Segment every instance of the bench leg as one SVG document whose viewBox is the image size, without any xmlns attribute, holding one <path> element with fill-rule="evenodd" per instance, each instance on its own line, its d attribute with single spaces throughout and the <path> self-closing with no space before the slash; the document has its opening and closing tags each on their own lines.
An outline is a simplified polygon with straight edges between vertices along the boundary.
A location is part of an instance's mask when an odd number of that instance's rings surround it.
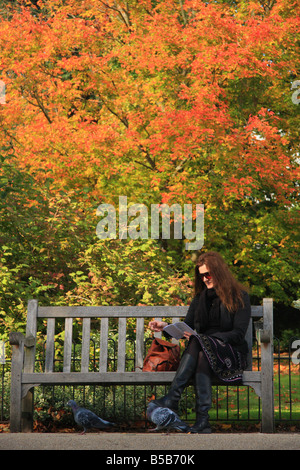
<svg viewBox="0 0 300 470">
<path fill-rule="evenodd" d="M 264 299 L 264 329 L 261 333 L 261 394 L 262 416 L 262 433 L 274 433 L 274 400 L 273 371 L 273 306 L 272 299 Z"/>
<path fill-rule="evenodd" d="M 34 394 L 34 388 L 31 388 L 23 399 L 22 402 L 22 432 L 32 432 L 33 430 L 33 416 Z"/>
<path fill-rule="evenodd" d="M 262 365 L 262 369 L 261 376 L 262 374 L 261 391 L 261 396 L 262 418 L 262 433 L 274 433 L 274 402 L 273 379 L 273 361 L 271 360 L 268 367 L 263 367 Z M 264 346 L 262 344 L 262 349 Z"/>
<path fill-rule="evenodd" d="M 22 411 L 22 386 L 21 382 L 23 365 L 24 351 L 24 342 L 22 341 L 18 344 L 12 345 L 12 352 L 11 375 L 11 386 L 10 409 L 10 432 L 14 433 L 22 431 L 21 427 Z"/>
</svg>

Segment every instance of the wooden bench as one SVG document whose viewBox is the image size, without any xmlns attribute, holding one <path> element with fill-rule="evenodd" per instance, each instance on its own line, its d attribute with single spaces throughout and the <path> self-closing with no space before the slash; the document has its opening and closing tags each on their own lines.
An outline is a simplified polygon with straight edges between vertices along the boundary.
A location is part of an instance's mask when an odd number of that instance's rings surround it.
<svg viewBox="0 0 300 470">
<path fill-rule="evenodd" d="M 12 348 L 10 432 L 28 432 L 32 431 L 33 409 L 33 387 L 40 385 L 106 385 L 110 384 L 123 385 L 164 385 L 172 383 L 175 372 L 142 372 L 144 355 L 145 320 L 151 318 L 161 319 L 166 318 L 173 322 L 179 321 L 185 317 L 188 307 L 182 306 L 66 306 L 39 307 L 37 300 L 30 300 L 28 304 L 26 336 L 20 333 L 11 333 L 10 340 Z M 262 306 L 251 306 L 251 318 L 246 337 L 249 347 L 248 368 L 243 375 L 243 384 L 252 387 L 261 399 L 261 431 L 267 433 L 274 433 L 273 378 L 273 299 L 264 299 Z M 35 359 L 39 318 L 47 321 L 47 335 L 44 372 L 36 372 Z M 135 370 L 130 372 L 125 370 L 126 334 L 126 324 L 129 318 L 134 318 L 136 335 L 135 344 Z M 97 318 L 101 325 L 99 337 L 100 348 L 99 371 L 89 371 L 91 320 L 93 324 Z M 81 368 L 80 372 L 73 372 L 71 367 L 73 323 L 79 319 L 82 323 Z M 64 320 L 65 328 L 63 358 L 63 369 L 60 373 L 53 370 L 54 361 L 55 323 Z M 114 326 L 118 327 L 117 366 L 116 371 L 107 371 L 108 356 L 109 320 L 114 318 Z M 252 371 L 253 319 L 263 318 L 263 327 L 260 331 L 261 353 L 261 366 L 259 371 Z M 159 337 L 161 332 L 154 335 Z"/>
</svg>

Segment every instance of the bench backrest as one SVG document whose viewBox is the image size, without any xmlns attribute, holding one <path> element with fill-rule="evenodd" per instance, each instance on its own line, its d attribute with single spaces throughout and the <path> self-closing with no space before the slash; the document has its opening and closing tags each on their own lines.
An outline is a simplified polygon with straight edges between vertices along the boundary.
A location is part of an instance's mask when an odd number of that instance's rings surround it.
<svg viewBox="0 0 300 470">
<path fill-rule="evenodd" d="M 63 372 L 71 372 L 73 329 L 74 319 L 80 319 L 82 324 L 81 365 L 81 372 L 88 372 L 90 360 L 90 346 L 91 322 L 99 321 L 100 339 L 99 372 L 106 372 L 108 360 L 108 344 L 110 333 L 110 319 L 114 319 L 114 334 L 117 338 L 117 372 L 125 372 L 127 320 L 135 318 L 135 371 L 141 371 L 143 366 L 145 337 L 145 321 L 154 318 L 160 320 L 165 318 L 172 322 L 183 321 L 189 306 L 59 306 L 39 307 L 36 300 L 29 300 L 28 308 L 26 336 L 36 336 L 38 319 L 42 318 L 47 320 L 47 334 L 45 358 L 45 372 L 49 373 L 53 371 L 55 348 L 55 334 L 56 320 L 64 318 Z M 248 360 L 248 370 L 252 370 L 253 322 L 250 321 L 246 336 L 249 349 Z M 28 372 L 34 371 L 34 364 L 35 348 L 31 348 L 25 355 L 25 366 Z M 264 311 L 263 306 L 251 306 L 251 318 L 263 317 Z M 162 333 L 155 333 L 155 336 L 160 337 Z"/>
</svg>

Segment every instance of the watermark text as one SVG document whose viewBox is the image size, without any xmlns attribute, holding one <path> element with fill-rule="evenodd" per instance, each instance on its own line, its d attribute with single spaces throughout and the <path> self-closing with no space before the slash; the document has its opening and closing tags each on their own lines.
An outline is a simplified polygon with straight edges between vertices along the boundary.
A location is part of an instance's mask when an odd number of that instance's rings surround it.
<svg viewBox="0 0 300 470">
<path fill-rule="evenodd" d="M 193 215 L 193 204 L 184 204 L 182 209 L 181 204 L 151 204 L 150 214 L 147 205 L 140 203 L 127 206 L 127 196 L 119 196 L 118 221 L 117 225 L 117 213 L 115 207 L 111 204 L 103 203 L 98 206 L 96 213 L 101 219 L 98 223 L 96 229 L 96 233 L 99 239 L 117 239 L 117 227 L 119 239 L 127 239 L 127 237 L 134 239 L 160 239 L 160 219 L 161 221 L 161 239 L 186 239 L 185 250 L 197 250 L 201 249 L 204 243 L 204 204 L 195 204 L 194 218 Z M 171 224 L 172 226 L 172 237 L 171 234 Z M 173 219 L 170 218 L 173 213 Z"/>
</svg>

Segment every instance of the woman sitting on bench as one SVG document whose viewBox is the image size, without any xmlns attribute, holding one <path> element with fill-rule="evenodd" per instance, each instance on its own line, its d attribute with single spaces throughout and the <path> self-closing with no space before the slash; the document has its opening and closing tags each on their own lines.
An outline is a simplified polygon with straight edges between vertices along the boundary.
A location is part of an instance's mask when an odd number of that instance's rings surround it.
<svg viewBox="0 0 300 470">
<path fill-rule="evenodd" d="M 221 256 L 215 252 L 208 252 L 200 255 L 196 263 L 194 288 L 195 294 L 185 318 L 185 323 L 197 331 L 197 336 L 184 334 L 189 341 L 182 357 L 174 379 L 167 395 L 154 401 L 160 406 L 167 407 L 177 412 L 179 400 L 184 389 L 191 379 L 194 379 L 196 398 L 196 422 L 191 428 L 191 433 L 211 433 L 208 411 L 211 407 L 212 395 L 211 391 L 212 379 L 215 375 L 220 383 L 227 384 L 234 384 L 241 383 L 243 371 L 246 367 L 246 358 L 248 350 L 245 336 L 250 319 L 251 310 L 249 296 L 242 285 L 235 279 Z M 161 332 L 168 323 L 160 321 L 151 321 L 149 325 L 153 332 Z"/>
</svg>

